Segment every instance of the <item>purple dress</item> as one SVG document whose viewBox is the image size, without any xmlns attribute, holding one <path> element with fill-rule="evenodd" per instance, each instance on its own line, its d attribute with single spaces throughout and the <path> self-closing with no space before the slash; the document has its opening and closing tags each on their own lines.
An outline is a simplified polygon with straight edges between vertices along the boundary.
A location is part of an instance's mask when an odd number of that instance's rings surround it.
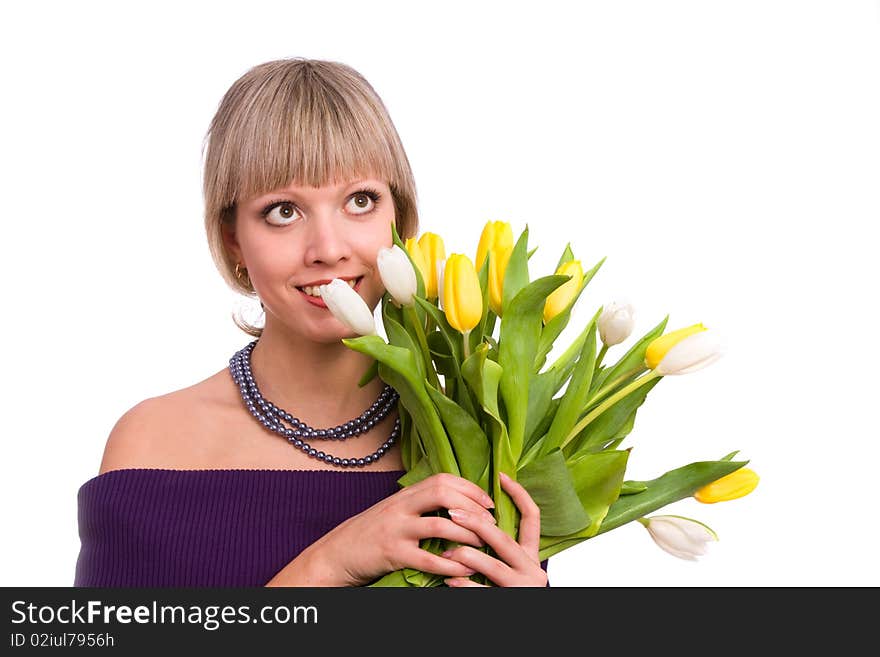
<svg viewBox="0 0 880 657">
<path fill-rule="evenodd" d="M 84 483 L 78 491 L 78 517 L 81 546 L 76 565 L 74 587 L 262 587 L 301 551 L 337 525 L 400 489 L 397 481 L 405 471 L 218 469 L 196 470 L 154 469 L 124 469 L 105 472 Z"/>
</svg>

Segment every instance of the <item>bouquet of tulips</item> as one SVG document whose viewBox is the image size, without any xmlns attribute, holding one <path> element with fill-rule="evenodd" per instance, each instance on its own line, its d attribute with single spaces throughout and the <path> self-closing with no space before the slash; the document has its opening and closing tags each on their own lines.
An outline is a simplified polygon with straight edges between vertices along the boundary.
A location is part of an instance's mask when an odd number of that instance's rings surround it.
<svg viewBox="0 0 880 657">
<path fill-rule="evenodd" d="M 474 261 L 462 253 L 446 254 L 442 237 L 429 231 L 403 242 L 392 224 L 394 245 L 377 253 L 377 265 L 386 290 L 380 305 L 386 339 L 377 334 L 373 314 L 358 294 L 342 281 L 333 281 L 320 291 L 330 311 L 361 337 L 342 340 L 350 348 L 373 357 L 373 365 L 361 379 L 361 386 L 377 375 L 398 391 L 402 457 L 406 473 L 398 482 L 404 487 L 438 472 L 454 473 L 480 485 L 493 499 L 497 526 L 516 538 L 519 511 L 499 483 L 502 471 L 524 486 L 541 510 L 541 560 L 633 520 L 641 523 L 660 547 L 679 558 L 696 559 L 717 535 L 702 522 L 674 515 L 647 515 L 688 496 L 707 504 L 746 496 L 757 484 L 759 476 L 732 452 L 716 460 L 695 461 L 646 481 L 628 480 L 625 475 L 630 448 L 621 448 L 649 391 L 665 376 L 694 372 L 721 356 L 721 345 L 702 323 L 664 333 L 668 315 L 613 363 L 604 363 L 609 348 L 625 341 L 633 330 L 633 306 L 615 303 L 599 308 L 573 341 L 548 365 L 547 358 L 570 319 L 573 307 L 605 258 L 585 272 L 567 244 L 553 274 L 531 279 L 527 225 L 514 243 L 511 225 L 495 220 L 484 225 Z M 443 576 L 405 568 L 378 579 L 372 586 L 442 586 Z M 445 539 L 429 539 L 421 547 L 438 554 L 450 547 Z"/>
</svg>

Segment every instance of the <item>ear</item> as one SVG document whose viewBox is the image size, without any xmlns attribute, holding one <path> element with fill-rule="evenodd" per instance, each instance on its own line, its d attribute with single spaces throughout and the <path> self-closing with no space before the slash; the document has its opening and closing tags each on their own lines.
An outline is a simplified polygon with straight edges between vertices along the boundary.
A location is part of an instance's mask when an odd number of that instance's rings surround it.
<svg viewBox="0 0 880 657">
<path fill-rule="evenodd" d="M 235 232 L 235 224 L 223 223 L 221 226 L 221 233 L 224 245 L 232 258 L 234 262 L 242 262 L 242 257 L 241 250 Z"/>
</svg>

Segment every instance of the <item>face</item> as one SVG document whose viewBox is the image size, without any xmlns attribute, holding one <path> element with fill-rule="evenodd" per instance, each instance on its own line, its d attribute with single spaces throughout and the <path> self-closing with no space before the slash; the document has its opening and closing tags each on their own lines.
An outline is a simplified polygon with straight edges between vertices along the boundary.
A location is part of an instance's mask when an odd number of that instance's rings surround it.
<svg viewBox="0 0 880 657">
<path fill-rule="evenodd" d="M 237 204 L 235 234 L 225 233 L 226 244 L 233 256 L 247 268 L 248 275 L 265 309 L 267 330 L 274 321 L 280 323 L 285 330 L 312 341 L 324 343 L 338 342 L 342 337 L 354 337 L 351 331 L 335 318 L 320 298 L 316 287 L 335 278 L 355 279 L 355 289 L 371 308 L 375 308 L 385 291 L 376 264 L 377 251 L 392 244 L 391 222 L 395 219 L 393 200 L 389 186 L 379 179 L 367 178 L 319 188 L 293 185 Z"/>
</svg>

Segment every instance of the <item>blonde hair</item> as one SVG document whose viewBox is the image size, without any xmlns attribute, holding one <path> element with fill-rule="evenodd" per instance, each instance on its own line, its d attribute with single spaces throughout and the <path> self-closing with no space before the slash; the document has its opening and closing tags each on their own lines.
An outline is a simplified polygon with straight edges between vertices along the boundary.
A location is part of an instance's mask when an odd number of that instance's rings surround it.
<svg viewBox="0 0 880 657">
<path fill-rule="evenodd" d="M 232 84 L 224 96 L 212 120 L 203 145 L 204 166 L 203 187 L 206 232 L 211 255 L 222 277 L 235 290 L 254 299 L 257 295 L 245 272 L 244 280 L 235 273 L 236 263 L 226 248 L 222 233 L 224 225 L 235 226 L 236 203 L 291 184 L 318 186 L 342 182 L 361 177 L 376 176 L 388 182 L 394 203 L 396 228 L 402 239 L 418 234 L 417 194 L 410 165 L 398 134 L 382 100 L 364 77 L 349 66 L 338 62 L 296 57 L 270 61 L 253 67 Z M 232 314 L 234 323 L 247 334 L 259 337 L 263 330 Z"/>
</svg>

